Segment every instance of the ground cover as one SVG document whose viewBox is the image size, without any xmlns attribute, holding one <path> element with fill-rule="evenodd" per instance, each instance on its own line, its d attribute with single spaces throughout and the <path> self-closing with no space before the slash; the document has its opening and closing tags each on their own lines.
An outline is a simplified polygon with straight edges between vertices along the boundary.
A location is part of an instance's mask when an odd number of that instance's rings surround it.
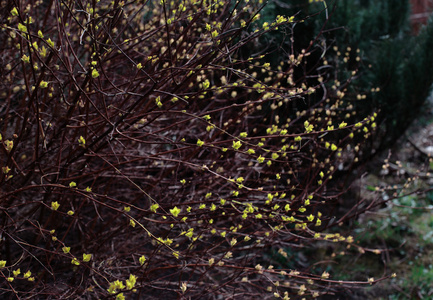
<svg viewBox="0 0 433 300">
<path fill-rule="evenodd" d="M 433 180 L 432 145 L 433 121 L 431 107 L 425 107 L 425 114 L 416 121 L 394 147 L 378 156 L 368 165 L 369 172 L 354 184 L 347 198 L 353 197 L 365 200 L 370 204 L 380 203 L 377 208 L 362 215 L 354 222 L 340 226 L 342 231 L 352 232 L 360 251 L 353 256 L 344 255 L 348 250 L 341 247 L 330 248 L 322 251 L 323 260 L 333 260 L 329 272 L 339 274 L 341 280 L 382 277 L 384 273 L 391 272 L 395 273 L 395 277 L 380 282 L 368 288 L 349 291 L 339 299 L 431 299 L 433 295 Z"/>
</svg>

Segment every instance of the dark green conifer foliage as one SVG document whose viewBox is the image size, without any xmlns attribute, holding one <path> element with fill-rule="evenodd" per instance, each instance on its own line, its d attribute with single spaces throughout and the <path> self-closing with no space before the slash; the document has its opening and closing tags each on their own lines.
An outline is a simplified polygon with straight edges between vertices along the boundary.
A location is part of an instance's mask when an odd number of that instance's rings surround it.
<svg viewBox="0 0 433 300">
<path fill-rule="evenodd" d="M 305 1 L 293 1 L 288 4 L 283 4 L 277 1 L 273 7 L 278 13 L 291 15 L 297 13 L 299 18 L 319 12 L 321 18 L 306 18 L 305 22 L 294 29 L 296 41 L 309 40 L 319 32 L 328 14 L 329 18 L 324 35 L 326 39 L 326 45 L 331 51 L 326 52 L 331 61 L 335 55 L 332 50 L 332 46 L 337 46 L 340 51 L 344 52 L 347 47 L 360 50 L 361 63 L 358 75 L 353 78 L 351 87 L 344 99 L 349 103 L 354 103 L 357 114 L 356 118 L 361 119 L 373 111 L 379 111 L 377 122 L 381 129 L 374 147 L 378 150 L 388 147 L 397 139 L 417 116 L 429 94 L 433 81 L 433 57 L 430 52 L 433 47 L 433 21 L 423 28 L 417 37 L 412 34 L 409 21 L 410 11 L 410 4 L 408 0 L 353 1 L 343 0 L 327 2 L 327 10 L 322 2 L 312 2 Z M 353 55 L 346 66 L 349 71 L 355 62 Z M 346 74 L 342 63 L 342 69 L 336 71 L 337 77 Z M 368 97 L 361 101 L 355 101 L 359 93 Z M 373 94 L 371 90 L 377 88 L 381 89 Z"/>
<path fill-rule="evenodd" d="M 380 1 L 338 1 L 335 12 L 331 18 L 329 26 L 337 28 L 343 26 L 347 29 L 343 32 L 339 31 L 334 32 L 336 42 L 342 49 L 344 45 L 360 48 L 364 65 L 361 73 L 360 80 L 355 81 L 353 87 L 361 92 L 366 93 L 372 88 L 379 87 L 380 91 L 376 93 L 368 93 L 366 101 L 358 102 L 356 107 L 360 112 L 367 113 L 375 109 L 380 109 L 378 123 L 382 125 L 381 141 L 378 147 L 382 149 L 392 144 L 404 131 L 407 127 L 417 116 L 428 95 L 431 86 L 433 82 L 433 58 L 427 54 L 432 49 L 433 35 L 433 26 L 432 22 L 417 36 L 412 36 L 409 24 L 410 5 L 409 1 L 393 0 L 384 0 Z"/>
</svg>

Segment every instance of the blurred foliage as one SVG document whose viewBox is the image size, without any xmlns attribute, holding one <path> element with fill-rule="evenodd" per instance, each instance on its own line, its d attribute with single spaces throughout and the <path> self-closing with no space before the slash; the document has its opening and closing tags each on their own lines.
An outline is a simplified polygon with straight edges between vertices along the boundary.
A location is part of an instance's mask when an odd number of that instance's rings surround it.
<svg viewBox="0 0 433 300">
<path fill-rule="evenodd" d="M 263 13 L 264 19 L 276 12 L 289 15 L 297 14 L 298 18 L 305 18 L 305 22 L 296 24 L 293 28 L 294 37 L 300 47 L 306 47 L 310 41 L 316 38 L 322 41 L 324 49 L 334 49 L 336 52 L 328 51 L 326 57 L 330 60 L 336 59 L 342 61 L 346 48 L 357 49 L 361 63 L 358 74 L 352 78 L 353 83 L 344 97 L 349 102 L 357 99 L 358 95 L 367 96 L 361 101 L 356 101 L 355 105 L 359 120 L 374 110 L 381 111 L 377 120 L 382 130 L 374 146 L 374 150 L 381 150 L 392 145 L 408 126 L 418 115 L 420 110 L 429 94 L 433 79 L 433 56 L 429 54 L 433 46 L 433 24 L 431 20 L 421 31 L 417 37 L 412 34 L 409 22 L 410 8 L 409 1 L 393 0 L 369 1 L 318 1 L 296 0 L 287 4 L 282 1 L 275 1 L 266 7 Z M 345 67 L 350 71 L 357 59 L 351 54 Z M 344 66 L 340 65 L 337 78 L 344 73 Z M 275 41 L 283 41 L 276 35 L 282 33 L 275 33 Z M 324 26 L 323 34 L 318 36 Z M 316 13 L 321 16 L 312 18 Z M 277 56 L 282 54 L 276 50 Z"/>
</svg>

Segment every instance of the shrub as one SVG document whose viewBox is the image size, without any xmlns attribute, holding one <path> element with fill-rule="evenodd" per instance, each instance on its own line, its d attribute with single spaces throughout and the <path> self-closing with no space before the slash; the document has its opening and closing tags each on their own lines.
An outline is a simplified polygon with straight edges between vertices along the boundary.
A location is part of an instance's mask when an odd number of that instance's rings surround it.
<svg viewBox="0 0 433 300">
<path fill-rule="evenodd" d="M 405 130 L 418 116 L 431 90 L 433 82 L 433 58 L 429 54 L 433 44 L 433 23 L 429 22 L 421 31 L 419 35 L 413 36 L 409 23 L 410 7 L 409 0 L 353 1 L 337 1 L 328 3 L 329 10 L 324 10 L 323 1 L 312 1 L 300 0 L 289 6 L 276 2 L 274 10 L 285 13 L 299 11 L 299 15 L 306 18 L 302 30 L 295 31 L 295 41 L 300 36 L 305 40 L 310 40 L 319 32 L 323 32 L 325 44 L 329 49 L 328 58 L 334 66 L 338 64 L 340 69 L 346 65 L 355 63 L 358 67 L 358 75 L 353 78 L 352 83 L 346 94 L 346 100 L 352 100 L 360 120 L 374 111 L 378 112 L 377 124 L 380 129 L 371 150 L 384 150 L 393 145 Z M 321 16 L 315 18 L 307 18 L 308 14 L 316 13 Z M 347 48 L 358 50 L 357 54 L 348 53 Z M 326 15 L 331 16 L 325 26 Z M 360 97 L 364 97 L 362 101 L 355 101 Z M 358 56 L 362 64 L 357 63 Z"/>
<path fill-rule="evenodd" d="M 284 48 L 287 54 L 276 64 L 267 62 L 268 52 L 258 49 L 257 40 L 274 30 L 288 30 L 301 21 L 292 16 L 277 16 L 272 22 L 258 23 L 262 4 L 255 2 L 162 2 L 77 1 L 27 2 L 2 7 L 2 42 L 1 145 L 1 243 L 0 272 L 2 297 L 89 298 L 125 297 L 134 294 L 139 298 L 161 297 L 210 298 L 317 296 L 356 284 L 370 284 L 378 281 L 342 282 L 330 278 L 324 263 L 312 270 L 306 264 L 291 260 L 297 251 L 316 241 L 345 243 L 349 249 L 357 251 L 352 238 L 322 231 L 339 222 L 330 222 L 333 203 L 343 191 L 333 184 L 338 165 L 354 163 L 360 146 L 352 140 L 368 138 L 375 126 L 374 114 L 357 123 L 349 123 L 354 107 L 343 100 L 346 85 L 325 85 L 327 65 L 316 53 L 321 47 L 314 42 L 303 49 Z M 316 56 L 316 67 L 307 69 L 305 61 L 310 56 Z"/>
</svg>

